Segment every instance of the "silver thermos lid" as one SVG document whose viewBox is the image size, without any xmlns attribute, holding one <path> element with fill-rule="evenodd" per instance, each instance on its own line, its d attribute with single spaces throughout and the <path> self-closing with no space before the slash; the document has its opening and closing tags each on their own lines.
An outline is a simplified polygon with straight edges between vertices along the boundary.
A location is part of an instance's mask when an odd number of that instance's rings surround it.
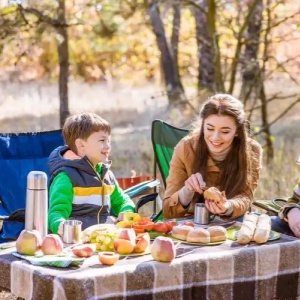
<svg viewBox="0 0 300 300">
<path fill-rule="evenodd" d="M 47 174 L 41 171 L 31 171 L 27 176 L 27 189 L 34 190 L 43 190 L 47 189 Z"/>
</svg>

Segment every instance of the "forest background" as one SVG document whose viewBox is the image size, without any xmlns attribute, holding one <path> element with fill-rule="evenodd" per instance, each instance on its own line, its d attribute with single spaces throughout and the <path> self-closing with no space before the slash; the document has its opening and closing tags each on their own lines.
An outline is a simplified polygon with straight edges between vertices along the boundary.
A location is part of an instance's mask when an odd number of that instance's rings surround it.
<svg viewBox="0 0 300 300">
<path fill-rule="evenodd" d="M 244 103 L 251 126 L 251 134 L 264 146 L 264 166 L 255 199 L 289 196 L 300 175 L 300 167 L 294 163 L 300 151 L 300 42 L 300 5 L 299 0 L 90 0 L 14 1 L 0 0 L 0 132 L 25 132 L 50 130 L 60 128 L 66 116 L 77 112 L 90 111 L 98 113 L 112 124 L 112 169 L 118 177 L 152 174 L 153 155 L 150 137 L 151 121 L 159 117 L 175 126 L 187 128 L 198 114 L 199 107 L 208 96 L 218 92 L 231 93 Z"/>
</svg>

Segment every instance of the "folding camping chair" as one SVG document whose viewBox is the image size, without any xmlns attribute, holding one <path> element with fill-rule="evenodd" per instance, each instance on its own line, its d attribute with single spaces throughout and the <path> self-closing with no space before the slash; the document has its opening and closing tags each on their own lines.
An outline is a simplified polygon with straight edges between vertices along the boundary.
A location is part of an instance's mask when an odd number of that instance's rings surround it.
<svg viewBox="0 0 300 300">
<path fill-rule="evenodd" d="M 48 158 L 52 150 L 64 143 L 61 130 L 43 132 L 14 134 L 0 134 L 0 213 L 3 223 L 0 235 L 0 242 L 16 239 L 21 231 L 24 227 L 25 211 L 27 176 L 29 172 L 34 170 L 38 171 L 42 171 L 48 174 L 47 164 Z"/>
<path fill-rule="evenodd" d="M 24 227 L 25 215 L 27 175 L 31 171 L 44 171 L 49 177 L 48 170 L 48 158 L 51 152 L 57 147 L 64 144 L 61 130 L 40 132 L 13 134 L 15 133 L 5 134 L 0 134 L 0 220 L 3 220 L 2 228 L 0 232 L 0 243 L 16 239 L 21 231 Z M 143 182 L 124 191 L 127 194 L 131 197 L 136 197 L 148 190 L 159 185 L 160 181 L 156 179 Z M 148 201 L 156 198 L 157 194 L 153 193 L 151 194 L 142 196 L 139 203 L 139 207 Z"/>
<path fill-rule="evenodd" d="M 155 160 L 154 165 L 154 178 L 158 177 L 157 176 L 157 166 L 160 174 L 165 188 L 166 186 L 166 179 L 169 174 L 169 164 L 173 154 L 174 148 L 181 139 L 187 135 L 188 131 L 187 129 L 184 129 L 173 126 L 161 120 L 154 120 L 152 123 L 152 131 L 151 136 Z M 281 207 L 285 204 L 286 200 L 287 199 L 277 198 L 276 199 L 264 200 L 255 200 L 252 204 L 265 210 L 266 210 L 269 215 L 277 215 Z M 162 211 L 161 210 L 154 218 L 154 220 L 163 219 Z M 300 162 L 300 156 L 299 159 Z"/>
</svg>

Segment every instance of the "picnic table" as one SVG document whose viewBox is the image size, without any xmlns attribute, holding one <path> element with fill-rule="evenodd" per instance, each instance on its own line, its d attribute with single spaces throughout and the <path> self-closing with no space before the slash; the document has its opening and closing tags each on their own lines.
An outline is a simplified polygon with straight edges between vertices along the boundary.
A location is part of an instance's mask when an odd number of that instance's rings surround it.
<svg viewBox="0 0 300 300">
<path fill-rule="evenodd" d="M 59 300 L 72 299 L 204 299 L 296 299 L 300 292 L 299 277 L 300 263 L 300 240 L 283 234 L 280 239 L 260 245 L 253 243 L 244 246 L 239 244 L 235 241 L 229 240 L 220 245 L 195 247 L 190 245 L 180 244 L 177 252 L 182 255 L 169 263 L 155 262 L 150 254 L 141 256 L 121 258 L 114 266 L 103 266 L 95 255 L 87 259 L 78 267 L 58 268 L 46 266 L 35 266 L 24 260 L 15 257 L 10 253 L 15 249 L 6 249 L 0 250 L 0 288 L 11 291 L 14 295 L 27 299 L 55 299 Z"/>
</svg>

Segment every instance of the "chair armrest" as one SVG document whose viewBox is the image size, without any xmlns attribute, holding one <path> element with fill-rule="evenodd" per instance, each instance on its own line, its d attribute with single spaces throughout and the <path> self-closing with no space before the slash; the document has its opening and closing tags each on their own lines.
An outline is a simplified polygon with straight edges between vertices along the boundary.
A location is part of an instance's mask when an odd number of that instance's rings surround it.
<svg viewBox="0 0 300 300">
<path fill-rule="evenodd" d="M 158 193 L 153 193 L 151 194 L 145 195 L 140 197 L 136 204 L 135 209 L 137 213 L 139 209 L 139 208 L 146 204 L 146 203 L 154 201 L 158 195 Z"/>
<path fill-rule="evenodd" d="M 156 187 L 157 187 L 160 185 L 160 181 L 157 179 L 152 179 L 154 180 L 149 180 L 138 184 L 123 191 L 130 197 L 133 198 L 148 190 L 149 189 Z"/>
<path fill-rule="evenodd" d="M 9 218 L 9 214 L 6 210 L 2 205 L 2 202 L 0 205 L 0 220 L 5 220 Z"/>
</svg>

